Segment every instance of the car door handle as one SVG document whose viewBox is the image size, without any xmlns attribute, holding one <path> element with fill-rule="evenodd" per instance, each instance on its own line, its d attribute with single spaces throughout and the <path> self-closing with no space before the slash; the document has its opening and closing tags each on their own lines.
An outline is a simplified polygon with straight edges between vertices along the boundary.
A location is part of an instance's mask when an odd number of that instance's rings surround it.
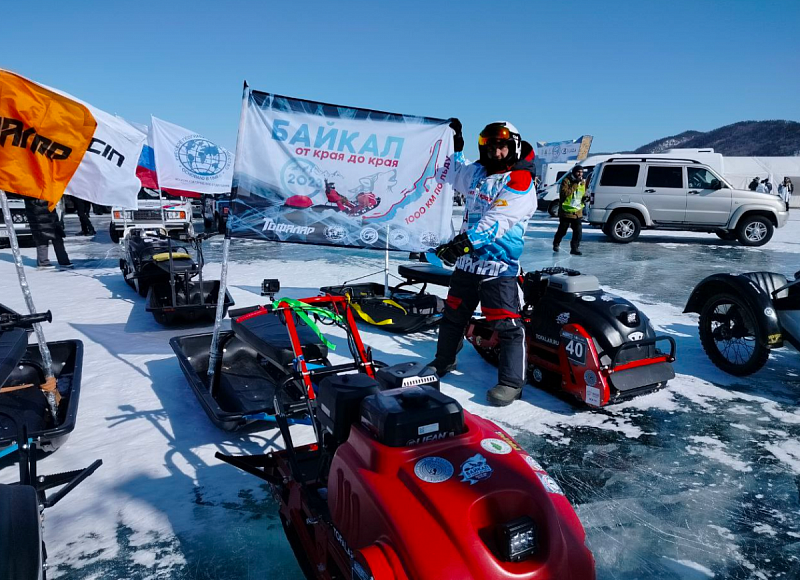
<svg viewBox="0 0 800 580">
<path fill-rule="evenodd" d="M 687 192 L 691 195 L 696 195 L 700 193 L 700 191 L 696 190 L 691 190 Z"/>
<path fill-rule="evenodd" d="M 654 193 L 657 191 L 654 189 L 647 189 L 643 191 L 646 193 Z"/>
</svg>

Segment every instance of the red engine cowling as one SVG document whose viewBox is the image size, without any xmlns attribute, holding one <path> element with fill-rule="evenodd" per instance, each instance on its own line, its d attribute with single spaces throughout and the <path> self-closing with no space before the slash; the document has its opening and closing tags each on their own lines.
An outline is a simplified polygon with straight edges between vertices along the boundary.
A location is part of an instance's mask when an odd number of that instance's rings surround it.
<svg viewBox="0 0 800 580">
<path fill-rule="evenodd" d="M 338 448 L 331 465 L 328 481 L 328 502 L 333 522 L 358 563 L 359 575 L 377 580 L 404 579 L 422 580 L 473 579 L 594 580 L 594 559 L 585 545 L 585 532 L 575 512 L 555 481 L 504 431 L 491 422 L 464 412 L 466 432 L 461 435 L 412 447 L 390 447 L 377 442 L 361 426 L 354 426 L 346 443 Z M 518 563 L 504 560 L 499 527 L 526 515 L 534 522 L 536 546 L 532 554 Z"/>
</svg>

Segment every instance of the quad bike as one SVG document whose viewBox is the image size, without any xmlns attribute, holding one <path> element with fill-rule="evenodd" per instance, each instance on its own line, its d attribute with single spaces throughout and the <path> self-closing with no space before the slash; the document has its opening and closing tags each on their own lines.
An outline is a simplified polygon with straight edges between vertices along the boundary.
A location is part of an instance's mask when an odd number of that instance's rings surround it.
<svg viewBox="0 0 800 580">
<path fill-rule="evenodd" d="M 219 280 L 204 281 L 202 273 L 204 262 L 201 242 L 216 234 L 201 234 L 188 239 L 188 245 L 196 251 L 197 262 L 192 258 L 189 247 L 185 245 L 175 245 L 164 229 L 129 228 L 125 233 L 122 243 L 124 256 L 120 261 L 120 267 L 126 282 L 142 296 L 147 298 L 146 310 L 152 313 L 157 322 L 167 325 L 180 322 L 187 323 L 198 321 L 213 322 L 220 285 Z M 226 290 L 224 309 L 235 303 Z"/>
<path fill-rule="evenodd" d="M 493 423 L 468 413 L 453 399 L 439 392 L 436 373 L 418 362 L 379 368 L 361 341 L 353 315 L 344 296 L 321 296 L 292 302 L 283 298 L 239 318 L 271 320 L 270 326 L 288 336 L 288 366 L 284 380 L 275 385 L 274 415 L 286 449 L 256 456 L 231 456 L 217 453 L 217 457 L 269 483 L 277 504 L 284 531 L 307 579 L 389 580 L 490 579 L 594 579 L 594 559 L 586 547 L 583 527 L 557 483 L 507 433 Z M 310 317 L 335 324 L 345 331 L 354 361 L 333 366 L 313 359 L 320 337 L 304 336 L 298 318 L 309 328 Z M 296 420 L 309 420 L 314 436 L 314 443 L 296 446 L 289 426 Z"/>
<path fill-rule="evenodd" d="M 64 443 L 75 428 L 81 387 L 83 344 L 78 340 L 53 341 L 47 343 L 52 359 L 52 370 L 58 402 L 54 405 L 56 393 L 50 393 L 40 352 L 36 344 L 28 345 L 28 335 L 34 323 L 49 322 L 52 318 L 49 312 L 30 315 L 21 315 L 0 304 L 0 457 L 17 439 L 17 430 L 9 416 L 23 422 L 30 437 L 36 440 L 38 450 L 47 453 L 54 451 Z"/>
<path fill-rule="evenodd" d="M 647 317 L 628 301 L 600 289 L 597 278 L 574 270 L 556 267 L 530 272 L 519 278 L 524 297 L 524 305 L 520 314 L 525 328 L 528 365 L 528 380 L 536 385 L 551 387 L 594 407 L 599 407 L 661 388 L 675 376 L 671 363 L 675 360 L 676 343 L 671 337 L 656 335 Z M 489 321 L 482 317 L 473 317 L 464 336 L 483 358 L 496 366 L 499 360 L 499 337 Z M 668 342 L 669 350 L 663 353 L 657 346 Z"/>
<path fill-rule="evenodd" d="M 762 368 L 768 359 L 770 350 L 783 347 L 788 343 L 800 351 L 800 272 L 795 272 L 793 281 L 781 274 L 769 272 L 755 272 L 738 275 L 732 274 L 714 274 L 704 279 L 694 288 L 684 311 L 699 313 L 699 336 L 707 356 L 721 370 L 737 376 L 745 376 L 756 372 Z"/>
</svg>

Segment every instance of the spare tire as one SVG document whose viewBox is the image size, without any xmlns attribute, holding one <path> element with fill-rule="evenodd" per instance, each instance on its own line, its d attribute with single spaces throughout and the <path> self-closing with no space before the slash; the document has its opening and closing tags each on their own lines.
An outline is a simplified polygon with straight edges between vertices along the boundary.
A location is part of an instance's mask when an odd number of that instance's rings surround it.
<svg viewBox="0 0 800 580">
<path fill-rule="evenodd" d="M 36 492 L 33 487 L 18 485 L 0 485 L 0 578 L 7 578 L 17 580 L 38 580 L 43 578 L 42 555 L 41 521 Z"/>
</svg>

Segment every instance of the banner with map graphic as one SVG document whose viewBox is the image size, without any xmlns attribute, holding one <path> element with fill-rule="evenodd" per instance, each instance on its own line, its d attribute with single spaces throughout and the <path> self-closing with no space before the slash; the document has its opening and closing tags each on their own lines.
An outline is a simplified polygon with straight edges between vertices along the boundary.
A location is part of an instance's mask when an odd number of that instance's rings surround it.
<svg viewBox="0 0 800 580">
<path fill-rule="evenodd" d="M 233 173 L 233 154 L 222 147 L 200 135 L 176 125 L 151 116 L 150 141 L 154 151 L 155 168 L 160 187 L 208 194 L 230 192 Z"/>
<path fill-rule="evenodd" d="M 234 198 L 228 223 L 233 236 L 288 242 L 412 251 L 428 250 L 451 237 L 452 187 L 448 181 L 453 149 L 452 131 L 447 120 L 412 116 L 326 104 L 260 92 L 245 87 L 234 168 Z"/>
</svg>

